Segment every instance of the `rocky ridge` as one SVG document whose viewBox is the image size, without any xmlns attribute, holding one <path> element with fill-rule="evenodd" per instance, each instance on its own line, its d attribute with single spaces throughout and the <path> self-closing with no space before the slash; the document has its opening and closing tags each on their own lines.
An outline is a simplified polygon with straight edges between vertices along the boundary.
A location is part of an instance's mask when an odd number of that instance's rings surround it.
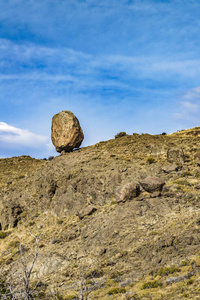
<svg viewBox="0 0 200 300">
<path fill-rule="evenodd" d="M 27 157 L 17 158 L 0 160 L 2 183 L 0 189 L 0 213 L 1 233 L 6 234 L 0 241 L 1 264 L 3 269 L 20 269 L 19 254 L 17 250 L 17 237 L 20 236 L 23 244 L 27 245 L 27 255 L 31 250 L 34 242 L 29 232 L 38 233 L 43 232 L 38 259 L 34 269 L 33 280 L 39 277 L 43 284 L 44 293 L 41 299 L 45 299 L 48 287 L 52 288 L 55 282 L 62 299 L 73 299 L 80 275 L 84 272 L 88 287 L 92 286 L 94 277 L 98 287 L 90 294 L 91 299 L 133 299 L 176 299 L 183 299 L 187 294 L 192 300 L 200 294 L 198 289 L 200 262 L 199 250 L 200 240 L 200 154 L 200 127 L 168 135 L 127 135 L 59 156 L 50 161 L 36 160 Z M 13 172 L 8 173 L 2 165 L 9 165 Z M 20 164 L 24 165 L 18 172 L 15 166 Z"/>
</svg>

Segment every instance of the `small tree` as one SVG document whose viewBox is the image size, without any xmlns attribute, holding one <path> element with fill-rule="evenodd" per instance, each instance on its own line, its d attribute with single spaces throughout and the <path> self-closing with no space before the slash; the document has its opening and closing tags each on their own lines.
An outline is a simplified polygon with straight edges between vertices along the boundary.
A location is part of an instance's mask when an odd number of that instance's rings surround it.
<svg viewBox="0 0 200 300">
<path fill-rule="evenodd" d="M 76 289 L 76 293 L 78 297 L 79 300 L 89 300 L 91 292 L 92 292 L 100 288 L 104 285 L 104 281 L 103 283 L 98 282 L 95 277 L 95 269 L 94 272 L 90 272 L 90 281 L 91 282 L 87 283 L 87 279 L 88 279 L 87 273 L 88 270 L 86 269 L 87 271 L 83 271 L 83 269 L 81 273 L 80 280 L 79 279 L 78 284 L 79 288 Z"/>
<path fill-rule="evenodd" d="M 38 257 L 38 248 L 40 240 L 42 236 L 42 234 L 38 235 L 40 236 L 34 236 L 31 232 L 30 234 L 34 237 L 35 243 L 34 252 L 29 255 L 25 258 L 25 250 L 23 246 L 22 247 L 21 239 L 19 239 L 19 251 L 21 259 L 21 262 L 23 266 L 23 269 L 22 273 L 18 272 L 12 274 L 12 272 L 10 269 L 10 274 L 5 284 L 6 288 L 6 293 L 3 295 L 1 295 L 0 299 L 7 300 L 7 299 L 18 300 L 29 300 L 34 299 L 35 294 L 37 293 L 36 291 L 39 281 L 38 281 L 33 288 L 31 285 L 31 277 L 34 266 L 36 261 Z M 28 261 L 31 255 L 32 256 L 32 260 L 31 261 L 29 265 Z"/>
</svg>

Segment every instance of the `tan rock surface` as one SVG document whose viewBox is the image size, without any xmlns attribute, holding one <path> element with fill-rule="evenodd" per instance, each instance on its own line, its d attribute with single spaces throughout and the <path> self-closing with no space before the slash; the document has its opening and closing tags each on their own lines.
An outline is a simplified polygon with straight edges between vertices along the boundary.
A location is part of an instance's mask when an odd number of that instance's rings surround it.
<svg viewBox="0 0 200 300">
<path fill-rule="evenodd" d="M 63 152 L 61 151 L 69 152 L 73 150 L 75 148 L 79 148 L 84 138 L 83 132 L 78 120 L 72 112 L 66 110 L 59 113 L 53 116 L 52 121 L 51 135 L 52 141 L 55 147 L 57 152 Z"/>
<path fill-rule="evenodd" d="M 6 275 L 10 272 L 13 277 L 24 271 L 18 248 L 19 236 L 25 251 L 25 255 L 30 265 L 34 248 L 34 240 L 30 233 L 37 235 L 42 234 L 38 256 L 31 278 L 31 283 L 40 282 L 38 288 L 42 294 L 35 299 L 50 300 L 49 290 L 56 290 L 63 299 L 73 299 L 74 292 L 79 290 L 79 283 L 85 273 L 87 289 L 92 289 L 93 277 L 96 289 L 90 293 L 90 300 L 153 299 L 173 300 L 186 299 L 199 299 L 200 267 L 199 247 L 200 243 L 200 191 L 199 187 L 200 169 L 195 163 L 194 156 L 199 150 L 199 136 L 189 135 L 186 131 L 169 135 L 151 135 L 126 136 L 83 148 L 65 155 L 60 155 L 49 161 L 35 160 L 25 157 L 18 158 L 0 159 L 0 221 L 2 229 L 0 233 L 0 257 L 1 269 Z M 130 182 L 140 182 L 149 176 L 159 178 L 165 182 L 162 193 L 152 191 L 152 193 L 141 190 L 140 195 L 118 203 L 116 197 L 116 191 Z M 183 165 L 181 172 L 163 172 L 162 167 L 167 165 L 167 150 L 172 147 L 178 147 L 180 143 L 187 158 Z M 148 164 L 145 159 L 152 154 L 152 149 L 157 149 L 154 163 Z M 126 293 L 108 294 L 109 291 L 118 291 L 119 286 L 125 286 Z M 172 278 L 185 278 L 182 282 L 172 282 Z M 84 212 L 84 217 L 80 218 L 76 212 Z M 93 207 L 97 208 L 95 213 L 89 214 Z M 195 272 L 189 279 L 190 272 Z M 168 285 L 169 280 L 172 285 Z"/>
<path fill-rule="evenodd" d="M 172 163 L 183 164 L 185 161 L 185 156 L 183 151 L 184 150 L 176 147 L 174 147 L 169 149 L 168 148 L 167 154 L 167 158 L 168 162 Z"/>
<path fill-rule="evenodd" d="M 143 187 L 145 191 L 152 193 L 152 192 L 161 191 L 165 183 L 162 179 L 155 177 L 150 177 L 150 176 L 140 181 L 141 186 Z"/>
</svg>

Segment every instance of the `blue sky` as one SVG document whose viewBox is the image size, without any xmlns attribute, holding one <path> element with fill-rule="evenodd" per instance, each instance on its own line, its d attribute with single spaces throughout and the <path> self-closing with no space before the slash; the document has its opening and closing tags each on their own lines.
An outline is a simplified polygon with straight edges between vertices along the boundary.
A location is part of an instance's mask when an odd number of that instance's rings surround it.
<svg viewBox="0 0 200 300">
<path fill-rule="evenodd" d="M 120 131 L 157 134 L 164 132 L 170 133 L 178 130 L 199 126 L 200 98 L 200 1 L 196 0 L 100 0 L 0 0 L 0 157 L 7 157 L 25 154 L 40 158 L 56 155 L 50 136 L 52 116 L 62 110 L 70 110 L 77 116 L 83 129 L 85 137 L 82 146 L 91 145 L 100 141 L 112 138 Z"/>
</svg>

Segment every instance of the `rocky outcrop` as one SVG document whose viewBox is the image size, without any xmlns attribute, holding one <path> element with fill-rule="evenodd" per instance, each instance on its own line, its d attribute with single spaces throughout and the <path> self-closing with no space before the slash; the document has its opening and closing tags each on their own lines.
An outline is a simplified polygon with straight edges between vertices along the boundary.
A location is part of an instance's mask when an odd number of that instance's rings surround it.
<svg viewBox="0 0 200 300">
<path fill-rule="evenodd" d="M 140 193 L 140 188 L 139 184 L 131 183 L 127 183 L 117 189 L 116 194 L 116 199 L 118 203 L 121 202 L 125 202 L 133 198 L 137 197 Z"/>
<path fill-rule="evenodd" d="M 10 202 L 8 206 L 5 207 L 1 215 L 1 224 L 0 226 L 2 230 L 7 230 L 8 228 L 12 228 L 16 227 L 21 218 L 20 215 L 23 211 L 23 209 L 20 204 L 12 202 Z"/>
<path fill-rule="evenodd" d="M 165 183 L 163 180 L 157 177 L 148 177 L 140 181 L 140 185 L 142 186 L 144 190 L 151 193 L 156 192 L 162 191 L 162 189 Z"/>
<path fill-rule="evenodd" d="M 81 219 L 85 218 L 84 217 L 92 214 L 97 210 L 96 207 L 92 206 L 88 206 L 90 207 L 86 207 L 82 209 L 82 210 L 77 213 L 77 216 Z"/>
<path fill-rule="evenodd" d="M 178 171 L 180 169 L 179 166 L 178 166 L 174 163 L 172 164 L 171 164 L 164 166 L 161 168 L 163 172 L 167 173 L 168 174 L 169 173 Z"/>
<path fill-rule="evenodd" d="M 69 152 L 73 150 L 75 148 L 79 148 L 84 138 L 83 132 L 78 120 L 72 112 L 66 110 L 59 113 L 53 116 L 52 121 L 51 135 L 52 143 L 53 143 L 55 147 L 57 152 Z"/>
<path fill-rule="evenodd" d="M 167 158 L 168 162 L 172 163 L 183 164 L 185 161 L 185 156 L 183 150 L 175 147 L 168 149 L 167 154 Z"/>
</svg>

